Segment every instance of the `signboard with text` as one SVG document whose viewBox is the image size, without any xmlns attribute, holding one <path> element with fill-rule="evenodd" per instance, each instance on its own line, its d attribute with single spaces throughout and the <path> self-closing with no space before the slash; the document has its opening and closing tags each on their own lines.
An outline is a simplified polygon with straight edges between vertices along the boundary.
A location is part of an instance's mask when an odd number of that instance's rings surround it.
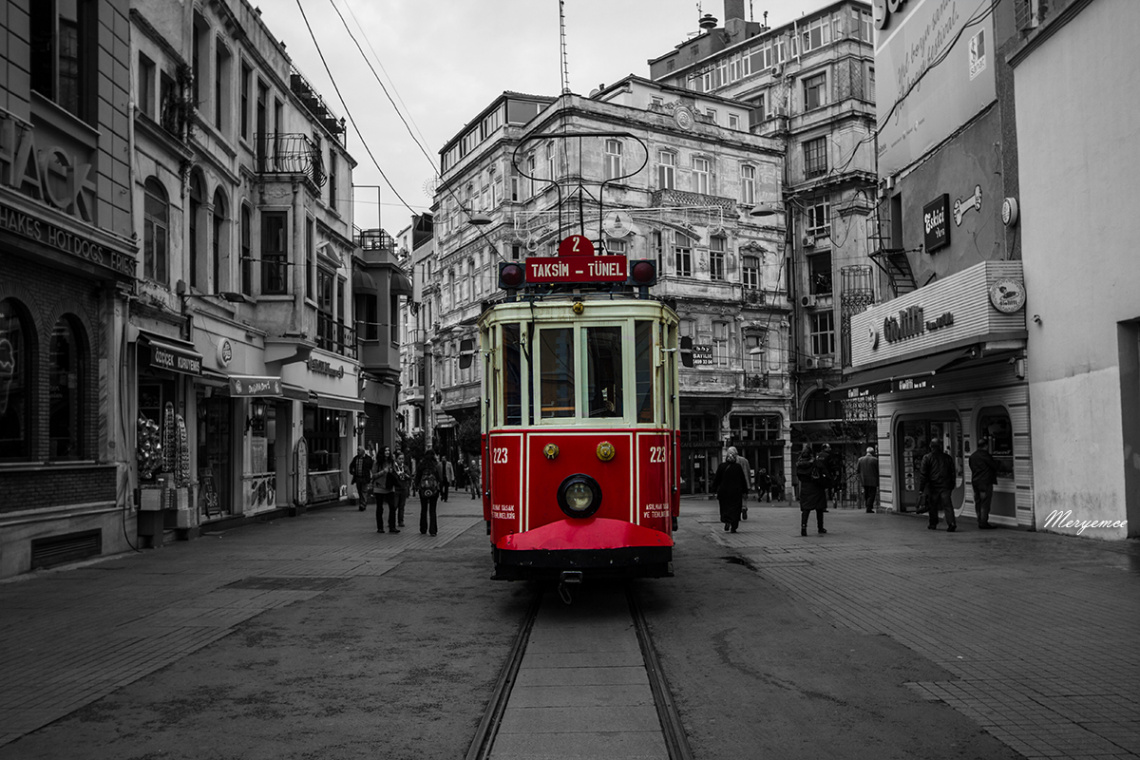
<svg viewBox="0 0 1140 760">
<path fill-rule="evenodd" d="M 598 256 L 530 257 L 526 258 L 526 282 L 531 284 L 562 283 L 623 282 L 628 279 L 627 260 L 625 256 L 602 255 Z"/>
</svg>

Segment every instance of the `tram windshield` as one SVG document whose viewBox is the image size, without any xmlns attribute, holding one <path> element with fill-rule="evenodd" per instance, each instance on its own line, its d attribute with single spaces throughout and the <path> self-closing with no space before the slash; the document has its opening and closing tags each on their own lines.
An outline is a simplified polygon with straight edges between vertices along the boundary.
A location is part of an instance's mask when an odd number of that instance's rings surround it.
<svg viewBox="0 0 1140 760">
<path fill-rule="evenodd" d="M 665 338 L 666 327 L 655 320 L 634 319 L 585 325 L 502 322 L 492 331 L 499 350 L 490 354 L 497 358 L 488 362 L 491 379 L 488 386 L 492 425 L 522 425 L 608 419 L 620 424 L 652 424 L 663 420 L 665 402 L 666 366 L 671 366 L 657 350 Z"/>
</svg>

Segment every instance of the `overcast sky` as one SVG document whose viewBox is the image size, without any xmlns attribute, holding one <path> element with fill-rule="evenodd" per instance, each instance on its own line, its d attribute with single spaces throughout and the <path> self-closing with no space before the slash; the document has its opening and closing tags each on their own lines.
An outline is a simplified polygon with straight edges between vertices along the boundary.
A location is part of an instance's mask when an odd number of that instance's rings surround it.
<svg viewBox="0 0 1140 760">
<path fill-rule="evenodd" d="M 285 44 L 294 63 L 339 117 L 354 117 L 365 143 L 348 124 L 347 148 L 358 164 L 352 179 L 355 185 L 380 185 L 380 223 L 393 235 L 410 223 L 410 208 L 427 212 L 431 194 L 424 189 L 438 170 L 438 151 L 503 90 L 555 96 L 562 90 L 559 0 L 250 0 L 260 6 L 270 31 Z M 696 0 L 564 0 L 569 89 L 582 95 L 630 74 L 648 77 L 648 59 L 660 57 L 699 30 L 698 19 L 703 11 L 724 23 L 723 0 L 704 0 L 699 13 Z M 767 10 L 769 26 L 776 27 L 826 5 L 828 0 L 745 0 L 745 18 L 761 20 Z M 366 229 L 377 224 L 376 189 L 356 189 L 355 225 Z M 334 10 L 338 8 L 423 150 L 418 147 Z M 299 10 L 303 8 L 349 112 L 340 103 Z M 366 144 L 395 190 L 390 189 L 365 148 Z"/>
</svg>

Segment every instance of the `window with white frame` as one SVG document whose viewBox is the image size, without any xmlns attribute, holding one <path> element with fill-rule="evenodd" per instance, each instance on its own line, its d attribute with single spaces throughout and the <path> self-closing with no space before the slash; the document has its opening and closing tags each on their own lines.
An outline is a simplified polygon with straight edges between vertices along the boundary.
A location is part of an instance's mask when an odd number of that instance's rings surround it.
<svg viewBox="0 0 1140 760">
<path fill-rule="evenodd" d="M 706 195 L 710 194 L 711 182 L 711 162 L 707 157 L 695 156 L 693 159 L 693 188 L 695 192 Z"/>
<path fill-rule="evenodd" d="M 806 178 L 811 178 L 824 175 L 828 172 L 827 149 L 827 137 L 821 137 L 804 141 L 803 146 L 804 174 Z"/>
<path fill-rule="evenodd" d="M 826 72 L 821 72 L 817 74 L 809 76 L 803 79 L 803 99 L 805 111 L 821 107 L 827 103 L 826 96 Z"/>
<path fill-rule="evenodd" d="M 552 181 L 557 177 L 556 166 L 556 151 L 554 142 L 552 141 L 547 143 L 545 150 L 547 177 Z"/>
<path fill-rule="evenodd" d="M 740 130 L 740 120 L 739 115 L 735 114 L 728 114 L 728 125 L 730 129 L 735 130 Z"/>
<path fill-rule="evenodd" d="M 711 236 L 710 240 L 709 263 L 710 279 L 716 281 L 722 281 L 726 279 L 725 271 L 726 247 L 726 238 L 718 236 Z"/>
<path fill-rule="evenodd" d="M 725 366 L 729 365 L 729 335 L 730 323 L 725 321 L 713 321 L 713 361 L 715 365 L 721 366 Z"/>
<path fill-rule="evenodd" d="M 605 145 L 604 163 L 605 165 L 605 177 L 609 180 L 615 179 L 623 175 L 622 159 L 623 155 L 623 145 L 620 140 L 612 139 L 607 139 Z"/>
<path fill-rule="evenodd" d="M 744 255 L 742 258 L 742 284 L 746 289 L 755 290 L 759 290 L 761 286 L 760 279 L 760 258 L 756 255 Z"/>
<path fill-rule="evenodd" d="M 742 204 L 751 205 L 755 204 L 756 192 L 756 178 L 757 170 L 755 166 L 743 164 L 740 170 L 740 201 Z"/>
<path fill-rule="evenodd" d="M 800 32 L 801 52 L 805 54 L 830 43 L 832 38 L 832 29 L 830 17 L 821 17 L 810 22 L 806 27 L 802 27 Z"/>
<path fill-rule="evenodd" d="M 628 247 L 625 240 L 610 238 L 605 239 L 605 249 L 608 254 L 613 255 L 626 255 L 628 251 Z"/>
<path fill-rule="evenodd" d="M 664 248 L 664 236 L 661 231 L 656 230 L 651 233 L 651 252 L 656 261 L 659 275 L 665 275 Z"/>
<path fill-rule="evenodd" d="M 811 326 L 810 343 L 812 356 L 830 356 L 835 354 L 835 341 L 834 316 L 832 310 L 825 310 L 811 314 L 810 322 Z"/>
<path fill-rule="evenodd" d="M 829 238 L 831 230 L 830 225 L 830 203 L 825 200 L 809 206 L 805 209 L 804 222 L 804 229 L 805 235 L 815 238 Z"/>
<path fill-rule="evenodd" d="M 675 185 L 676 155 L 670 151 L 659 151 L 658 156 L 658 185 L 659 189 L 674 189 Z"/>
</svg>

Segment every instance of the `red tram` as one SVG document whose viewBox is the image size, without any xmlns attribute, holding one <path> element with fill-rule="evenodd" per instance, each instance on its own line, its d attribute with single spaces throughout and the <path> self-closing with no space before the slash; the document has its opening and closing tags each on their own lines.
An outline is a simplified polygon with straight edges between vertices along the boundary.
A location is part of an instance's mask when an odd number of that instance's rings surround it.
<svg viewBox="0 0 1140 760">
<path fill-rule="evenodd" d="M 508 287 L 508 298 L 487 308 L 478 320 L 482 361 L 483 509 L 489 526 L 496 580 L 546 578 L 572 582 L 591 577 L 671 577 L 673 534 L 679 512 L 678 316 L 665 303 L 648 297 L 648 287 L 657 280 L 654 261 L 627 261 L 624 256 L 557 256 L 500 264 L 500 285 Z"/>
</svg>

